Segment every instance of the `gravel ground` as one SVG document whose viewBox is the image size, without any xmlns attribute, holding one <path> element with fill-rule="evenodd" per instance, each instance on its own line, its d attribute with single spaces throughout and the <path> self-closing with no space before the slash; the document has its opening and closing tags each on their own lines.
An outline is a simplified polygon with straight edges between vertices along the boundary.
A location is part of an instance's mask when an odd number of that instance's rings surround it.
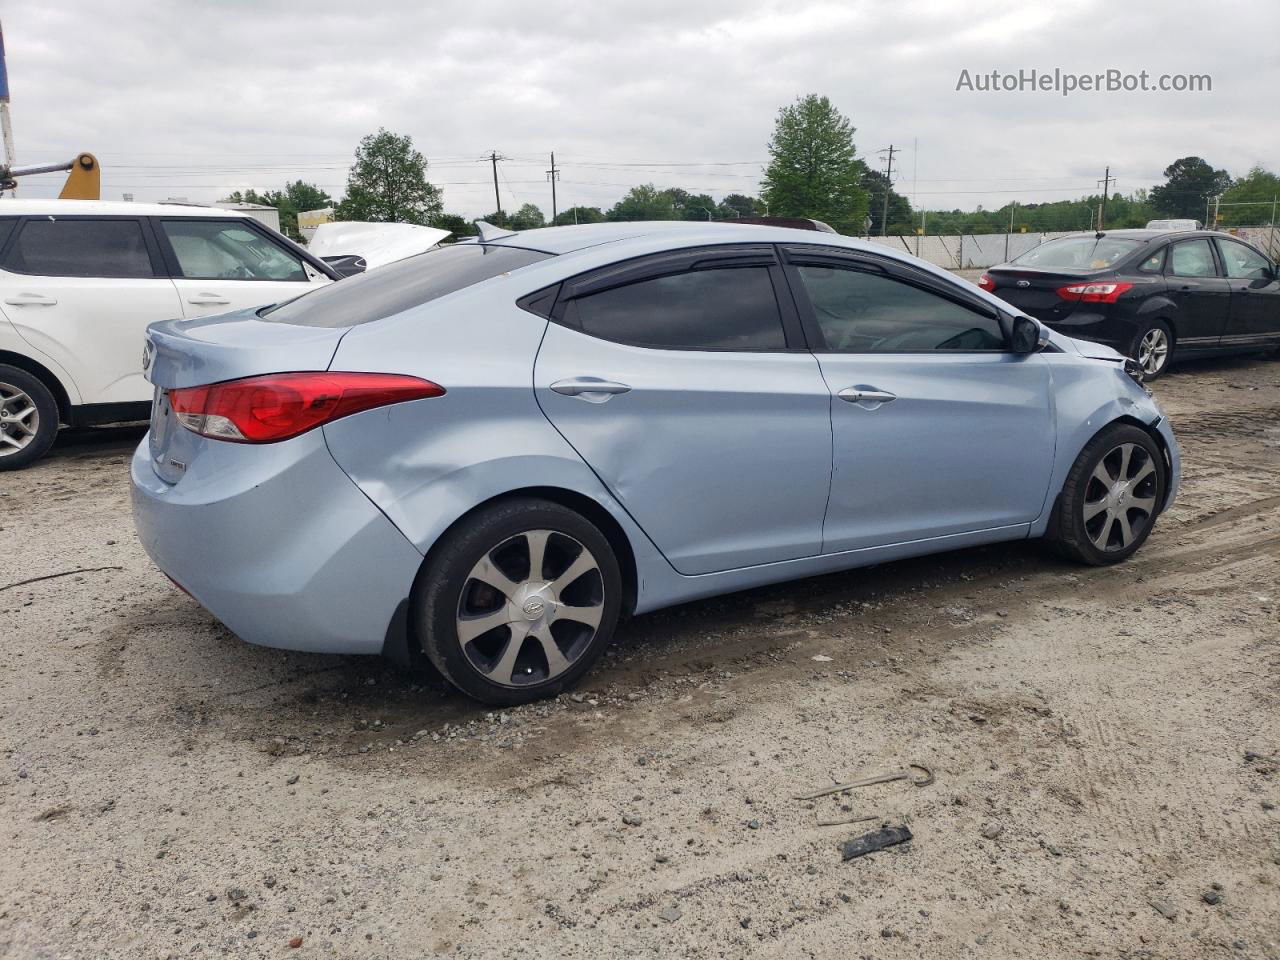
<svg viewBox="0 0 1280 960">
<path fill-rule="evenodd" d="M 1247 359 L 1194 364 L 1156 384 L 1185 448 L 1184 494 L 1134 561 L 1106 571 L 1066 565 L 1027 543 L 972 550 L 744 593 L 633 620 L 579 693 L 539 705 L 489 713 L 432 678 L 405 676 L 376 660 L 282 653 L 241 643 L 149 565 L 130 528 L 126 461 L 141 432 L 116 429 L 65 435 L 46 462 L 0 481 L 0 956 L 13 958 L 194 957 L 942 957 L 1280 957 L 1280 363 Z M 932 786 L 887 783 L 810 803 L 790 799 L 808 787 L 921 762 L 937 774 Z M 839 844 L 882 825 L 910 827 L 913 841 L 844 863 Z M 15 583 L 81 567 L 84 573 L 20 585 Z M 820 827 L 817 820 L 858 817 L 864 822 Z"/>
</svg>

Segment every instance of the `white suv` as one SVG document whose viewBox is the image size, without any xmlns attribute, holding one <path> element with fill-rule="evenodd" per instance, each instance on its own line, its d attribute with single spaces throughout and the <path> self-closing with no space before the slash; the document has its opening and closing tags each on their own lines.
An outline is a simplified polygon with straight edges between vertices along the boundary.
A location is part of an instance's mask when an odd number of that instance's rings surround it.
<svg viewBox="0 0 1280 960">
<path fill-rule="evenodd" d="M 198 206 L 69 200 L 0 200 L 0 470 L 21 468 L 46 453 L 61 423 L 76 426 L 147 418 L 152 391 L 142 374 L 144 331 L 151 322 L 180 317 L 194 318 L 282 301 L 339 277 L 326 263 L 259 222 L 232 211 Z"/>
</svg>

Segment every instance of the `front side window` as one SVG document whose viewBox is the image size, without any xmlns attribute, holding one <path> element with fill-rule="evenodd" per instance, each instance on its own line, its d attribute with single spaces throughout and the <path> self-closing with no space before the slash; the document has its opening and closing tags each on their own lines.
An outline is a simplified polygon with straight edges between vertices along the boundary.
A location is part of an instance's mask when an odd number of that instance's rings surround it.
<svg viewBox="0 0 1280 960">
<path fill-rule="evenodd" d="M 5 258 L 4 268 L 22 273 L 47 276 L 108 278 L 152 278 L 154 274 L 141 223 L 137 220 L 50 219 L 28 220 L 22 225 Z"/>
<path fill-rule="evenodd" d="M 1172 275 L 1183 277 L 1213 277 L 1217 275 L 1216 267 L 1208 239 L 1200 239 L 1177 243 L 1172 248 L 1170 258 L 1170 271 Z"/>
<path fill-rule="evenodd" d="M 595 337 L 639 346 L 675 349 L 749 351 L 786 349 L 782 322 L 768 267 L 748 266 L 704 269 L 642 280 L 569 301 L 564 321 Z"/>
<path fill-rule="evenodd" d="M 1005 348 L 1004 334 L 997 320 L 931 292 L 879 273 L 836 266 L 801 266 L 796 269 L 809 298 L 827 350 L 841 352 L 892 353 L 957 350 L 962 351 L 999 351 Z"/>
<path fill-rule="evenodd" d="M 1218 247 L 1223 259 L 1228 277 L 1244 279 L 1271 279 L 1271 264 L 1260 254 L 1245 245 L 1232 241 L 1218 240 Z"/>
<path fill-rule="evenodd" d="M 182 277 L 196 279 L 241 280 L 305 281 L 307 277 L 300 260 L 248 227 L 236 221 L 167 221 L 161 221 L 161 227 L 172 246 Z"/>
</svg>

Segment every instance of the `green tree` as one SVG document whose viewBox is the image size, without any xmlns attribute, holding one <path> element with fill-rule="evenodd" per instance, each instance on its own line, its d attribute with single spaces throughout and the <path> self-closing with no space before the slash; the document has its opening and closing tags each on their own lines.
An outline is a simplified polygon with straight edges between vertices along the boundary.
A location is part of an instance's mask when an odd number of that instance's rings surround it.
<svg viewBox="0 0 1280 960">
<path fill-rule="evenodd" d="M 677 220 L 677 213 L 673 203 L 671 191 L 665 190 L 661 191 L 651 184 L 645 184 L 633 188 L 608 211 L 606 218 L 611 221 Z"/>
<path fill-rule="evenodd" d="M 672 204 L 679 219 L 697 221 L 714 220 L 717 204 L 709 194 L 691 194 L 686 191 L 677 188 L 667 191 L 672 194 Z"/>
<path fill-rule="evenodd" d="M 768 145 L 771 161 L 764 174 L 762 194 L 771 215 L 814 218 L 824 221 L 843 233 L 860 234 L 868 206 L 867 192 L 860 183 L 864 166 L 857 158 L 853 140 L 854 128 L 826 97 L 810 94 L 779 110 L 773 137 Z"/>
<path fill-rule="evenodd" d="M 757 208 L 758 202 L 755 198 L 737 193 L 726 195 L 719 205 L 719 216 L 723 219 L 733 219 L 737 217 L 754 217 L 758 215 Z"/>
<path fill-rule="evenodd" d="M 606 217 L 603 211 L 598 207 L 575 206 L 559 212 L 553 221 L 553 225 L 559 226 L 566 225 L 598 223 L 605 221 Z"/>
<path fill-rule="evenodd" d="M 524 230 L 540 228 L 546 225 L 545 217 L 541 209 L 533 203 L 525 203 L 511 216 L 510 228 L 514 230 Z"/>
<path fill-rule="evenodd" d="M 887 175 L 881 171 L 865 168 L 861 178 L 861 183 L 868 196 L 868 215 L 872 222 L 870 229 L 871 235 L 879 235 L 887 232 L 881 227 L 886 193 L 888 197 L 888 234 L 913 234 L 918 224 L 918 218 L 914 217 L 909 200 L 892 189 L 892 185 Z"/>
<path fill-rule="evenodd" d="M 448 230 L 455 239 L 477 235 L 478 231 L 474 223 L 460 215 L 455 214 L 441 213 L 431 219 L 429 226 L 439 229 Z"/>
<path fill-rule="evenodd" d="M 1179 159 L 1164 170 L 1166 182 L 1153 188 L 1150 193 L 1150 199 L 1155 209 L 1166 217 L 1204 220 L 1207 200 L 1222 193 L 1231 185 L 1231 179 L 1227 171 L 1214 168 L 1200 157 L 1191 156 Z"/>
<path fill-rule="evenodd" d="M 302 240 L 297 220 L 299 212 L 320 209 L 333 206 L 333 201 L 327 192 L 317 186 L 300 180 L 285 184 L 284 191 L 268 191 L 256 201 L 276 208 L 279 213 L 281 231 L 291 238 L 298 241 Z"/>
<path fill-rule="evenodd" d="M 424 225 L 442 213 L 441 191 L 426 180 L 427 162 L 421 153 L 414 149 L 410 136 L 400 136 L 381 128 L 377 133 L 366 136 L 357 147 L 353 164 L 348 176 L 346 195 L 335 209 L 335 219 L 381 222 L 401 222 Z"/>
<path fill-rule="evenodd" d="M 1220 222 L 1229 225 L 1258 225 L 1271 223 L 1276 198 L 1280 196 L 1280 177 L 1259 166 L 1254 166 L 1245 177 L 1238 179 L 1222 194 L 1220 210 Z"/>
</svg>

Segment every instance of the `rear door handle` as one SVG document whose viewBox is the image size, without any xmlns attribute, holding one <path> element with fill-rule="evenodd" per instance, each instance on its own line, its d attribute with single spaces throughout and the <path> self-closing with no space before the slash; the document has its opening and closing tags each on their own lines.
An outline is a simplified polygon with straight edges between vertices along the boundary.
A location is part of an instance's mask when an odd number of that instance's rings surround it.
<svg viewBox="0 0 1280 960">
<path fill-rule="evenodd" d="M 839 391 L 838 396 L 846 402 L 862 404 L 880 404 L 890 402 L 896 399 L 895 394 L 872 387 L 859 385 L 846 388 Z"/>
<path fill-rule="evenodd" d="M 595 403 L 603 403 L 613 395 L 629 392 L 632 388 L 626 384 L 593 377 L 579 377 L 556 381 L 549 386 L 552 391 L 565 396 L 574 397 Z"/>
<path fill-rule="evenodd" d="M 192 297 L 188 298 L 188 303 L 195 305 L 228 305 L 230 300 L 215 294 L 203 293 Z"/>
<path fill-rule="evenodd" d="M 36 294 L 24 293 L 5 299 L 5 303 L 12 306 L 43 305 L 51 306 L 57 304 L 57 300 L 46 296 Z"/>
</svg>

